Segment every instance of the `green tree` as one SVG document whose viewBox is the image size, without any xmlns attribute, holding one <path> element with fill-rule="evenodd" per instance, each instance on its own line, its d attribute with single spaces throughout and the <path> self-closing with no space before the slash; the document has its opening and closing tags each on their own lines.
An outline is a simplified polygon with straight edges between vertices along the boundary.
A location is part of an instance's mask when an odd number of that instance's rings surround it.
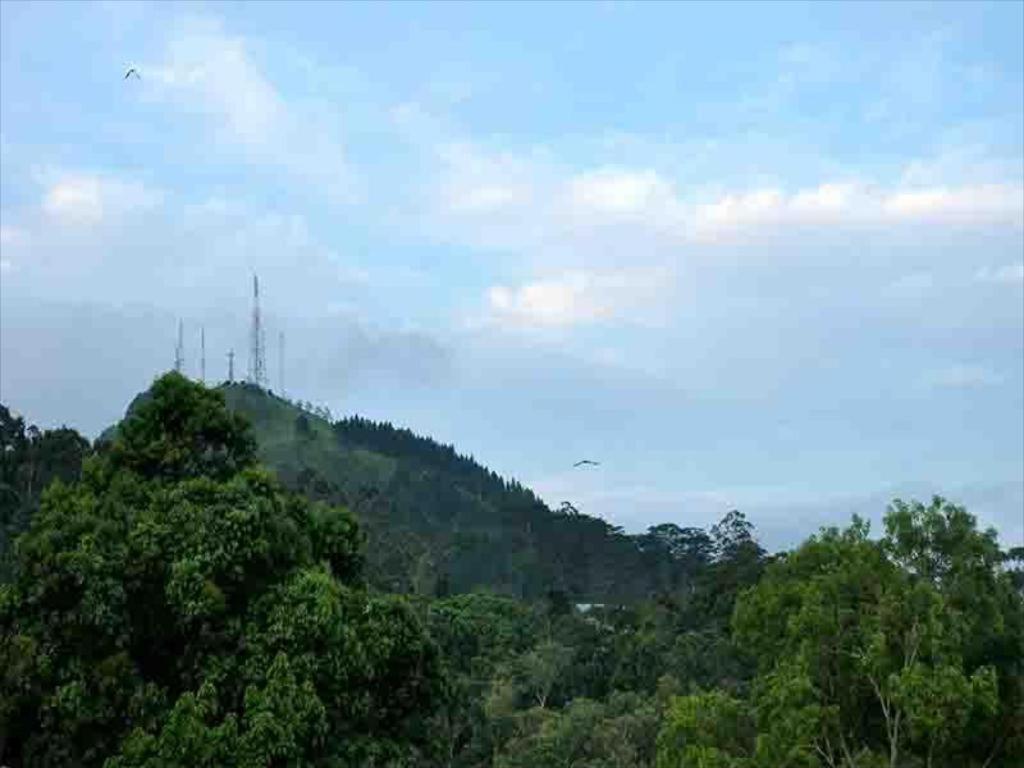
<svg viewBox="0 0 1024 768">
<path fill-rule="evenodd" d="M 168 374 L 156 380 L 142 401 L 131 409 L 117 431 L 117 436 L 109 449 L 109 467 L 114 470 L 123 469 L 148 480 L 173 481 L 202 477 L 223 481 L 255 463 L 256 444 L 248 425 L 242 417 L 225 408 L 223 396 L 219 392 L 200 387 L 181 375 Z"/>
<path fill-rule="evenodd" d="M 542 709 L 547 705 L 548 699 L 559 679 L 567 670 L 572 658 L 572 650 L 559 642 L 549 639 L 540 642 L 532 649 L 518 658 L 513 666 L 514 673 L 528 696 L 536 706 Z"/>
<path fill-rule="evenodd" d="M 538 619 L 526 604 L 508 597 L 484 593 L 474 593 L 450 597 L 432 602 L 427 611 L 429 630 L 441 649 L 445 684 L 439 709 L 431 722 L 431 730 L 435 735 L 434 765 L 476 765 L 486 761 L 493 750 L 492 728 L 486 712 L 487 700 L 499 668 L 531 647 Z M 515 690 L 510 684 L 507 692 L 513 697 L 505 708 L 500 694 L 491 702 L 498 719 L 516 709 Z"/>
<path fill-rule="evenodd" d="M 0 588 L 0 688 L 0 760 L 13 765 L 132 767 L 136 766 L 379 765 L 402 758 L 424 741 L 423 720 L 432 710 L 440 680 L 436 650 L 410 606 L 401 598 L 369 596 L 361 587 L 361 535 L 349 512 L 286 493 L 255 462 L 254 443 L 244 422 L 227 412 L 220 395 L 173 373 L 156 381 L 150 397 L 136 407 L 104 454 L 87 460 L 80 483 L 49 488 L 29 531 L 17 542 L 17 581 Z"/>
<path fill-rule="evenodd" d="M 565 765 L 581 768 L 645 768 L 653 765 L 655 739 L 662 708 L 658 700 L 634 693 L 616 692 L 603 702 L 584 698 L 575 699 L 562 710 L 533 708 L 517 714 L 515 734 L 499 749 L 493 762 L 497 768 L 560 768 Z"/>
<path fill-rule="evenodd" d="M 878 763 L 895 768 L 919 761 L 926 766 L 1012 765 L 1022 757 L 1015 739 L 1020 717 L 1021 600 L 1001 568 L 993 533 L 977 531 L 974 521 L 963 509 L 936 498 L 930 507 L 894 503 L 886 517 L 887 534 L 880 542 L 869 539 L 867 525 L 857 520 L 847 531 L 826 530 L 771 566 L 763 580 L 739 600 L 733 620 L 737 641 L 760 659 L 752 699 L 759 729 L 757 758 L 766 764 L 855 766 Z"/>
<path fill-rule="evenodd" d="M 718 691 L 710 691 L 672 699 L 665 714 L 663 723 L 657 738 L 657 768 L 741 768 L 750 765 L 755 739 L 754 719 L 743 701 Z"/>
<path fill-rule="evenodd" d="M 0 405 L 0 582 L 13 577 L 13 540 L 28 527 L 38 505 L 42 493 L 55 478 L 68 483 L 78 478 L 84 458 L 92 451 L 88 441 L 72 429 L 64 427 L 52 430 L 40 430 L 34 426 L 26 426 L 23 418 L 14 416 L 5 406 Z"/>
</svg>

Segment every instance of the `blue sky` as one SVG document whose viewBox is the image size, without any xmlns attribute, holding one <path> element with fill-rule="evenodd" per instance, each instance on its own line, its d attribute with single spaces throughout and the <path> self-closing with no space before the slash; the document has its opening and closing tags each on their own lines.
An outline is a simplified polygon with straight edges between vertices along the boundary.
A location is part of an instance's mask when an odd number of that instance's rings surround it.
<svg viewBox="0 0 1024 768">
<path fill-rule="evenodd" d="M 410 426 L 469 452 L 496 470 L 633 530 L 665 520 L 705 525 L 736 505 L 748 513 L 771 546 L 784 546 L 855 511 L 877 519 L 890 496 L 942 493 L 963 502 L 1013 542 L 1024 535 L 1024 6 L 1015 3 L 811 4 L 416 4 L 6 4 L 0 16 L 0 398 L 33 421 L 99 432 L 172 358 L 177 319 L 186 322 L 188 367 L 197 372 L 198 327 L 206 327 L 210 377 L 222 377 L 229 347 L 244 361 L 249 274 L 260 273 L 271 341 L 286 332 L 286 391 L 296 397 Z M 570 471 L 582 455 L 602 460 L 598 471 Z M 137 66 L 141 79 L 122 80 L 126 67 Z M 277 387 L 276 344 L 269 363 Z"/>
</svg>

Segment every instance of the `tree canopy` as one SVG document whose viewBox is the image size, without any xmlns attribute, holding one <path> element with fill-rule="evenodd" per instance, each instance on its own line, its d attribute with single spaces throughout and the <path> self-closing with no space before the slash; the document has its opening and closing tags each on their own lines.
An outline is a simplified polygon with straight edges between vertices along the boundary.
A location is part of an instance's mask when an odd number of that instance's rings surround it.
<svg viewBox="0 0 1024 768">
<path fill-rule="evenodd" d="M 877 537 L 864 521 L 822 530 L 792 551 L 770 555 L 759 545 L 753 524 L 735 509 L 707 529 L 666 522 L 634 536 L 586 514 L 553 512 L 527 490 L 445 447 L 391 426 L 355 418 L 331 424 L 249 384 L 211 390 L 170 373 L 134 401 L 125 420 L 94 449 L 71 429 L 40 431 L 0 408 L 0 510 L 4 511 L 0 587 L 0 765 L 126 768 L 188 766 L 387 766 L 395 768 L 1014 768 L 1024 763 L 1024 548 L 1001 552 L 994 531 L 981 531 L 968 511 L 946 501 L 892 503 Z"/>
<path fill-rule="evenodd" d="M 695 694 L 672 703 L 659 740 L 659 766 L 765 766 L 888 766 L 894 768 L 917 766 L 1016 766 L 1024 760 L 1024 604 L 1002 562 L 993 531 L 978 532 L 975 521 L 964 509 L 937 497 L 931 504 L 894 502 L 885 518 L 886 533 L 879 541 L 869 538 L 868 526 L 858 519 L 846 530 L 826 529 L 769 567 L 759 583 L 740 597 L 733 617 L 734 641 L 759 660 L 749 699 L 739 700 L 716 692 Z"/>
<path fill-rule="evenodd" d="M 80 482 L 50 486 L 29 529 L 16 543 L 16 580 L 0 587 L 0 756 L 15 765 L 86 766 L 375 765 L 413 751 L 423 740 L 422 721 L 431 711 L 439 686 L 437 651 L 413 609 L 400 597 L 368 595 L 361 582 L 361 536 L 350 512 L 287 493 L 255 461 L 255 445 L 245 423 L 226 410 L 221 395 L 171 373 L 159 380 L 104 453 L 87 460 Z"/>
<path fill-rule="evenodd" d="M 27 426 L 23 418 L 16 416 L 6 407 L 0 404 L 0 582 L 10 578 L 13 571 L 13 540 L 26 529 L 38 505 L 43 490 L 56 478 L 68 483 L 78 478 L 83 460 L 92 451 L 89 442 L 72 429 L 66 427 L 50 430 L 41 430 L 34 426 Z"/>
</svg>

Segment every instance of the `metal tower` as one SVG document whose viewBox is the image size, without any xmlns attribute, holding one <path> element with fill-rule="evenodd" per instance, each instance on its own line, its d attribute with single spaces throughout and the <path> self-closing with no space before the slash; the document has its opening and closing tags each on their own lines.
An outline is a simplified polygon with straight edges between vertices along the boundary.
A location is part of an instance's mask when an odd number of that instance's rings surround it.
<svg viewBox="0 0 1024 768">
<path fill-rule="evenodd" d="M 248 376 L 249 382 L 261 387 L 266 387 L 266 377 L 263 330 L 259 304 L 259 295 L 258 278 L 254 273 L 253 280 L 253 308 L 250 335 L 249 367 Z"/>
<path fill-rule="evenodd" d="M 200 373 L 201 381 L 204 385 L 206 381 L 205 349 L 205 328 L 201 326 L 201 350 Z"/>
<path fill-rule="evenodd" d="M 283 331 L 280 331 L 278 339 L 279 343 L 279 393 L 282 398 L 285 397 L 284 378 L 285 362 L 284 364 L 285 346 L 284 335 Z"/>
<path fill-rule="evenodd" d="M 234 358 L 235 354 L 233 350 L 229 350 L 227 355 L 228 361 L 228 382 L 233 384 L 234 380 Z"/>
<path fill-rule="evenodd" d="M 175 350 L 175 357 L 174 370 L 179 373 L 183 372 L 184 363 L 183 340 L 183 322 L 179 319 L 177 342 Z"/>
</svg>

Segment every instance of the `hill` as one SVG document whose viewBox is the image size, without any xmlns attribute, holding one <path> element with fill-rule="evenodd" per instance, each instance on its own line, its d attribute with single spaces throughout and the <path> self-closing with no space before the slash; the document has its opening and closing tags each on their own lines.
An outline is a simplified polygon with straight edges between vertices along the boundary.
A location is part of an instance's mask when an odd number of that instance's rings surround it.
<svg viewBox="0 0 1024 768">
<path fill-rule="evenodd" d="M 218 385 L 230 409 L 248 418 L 258 443 L 260 460 L 275 472 L 284 485 L 311 498 L 348 506 L 357 514 L 366 535 L 367 576 L 377 589 L 438 597 L 483 588 L 525 599 L 560 595 L 579 602 L 630 602 L 655 595 L 678 592 L 735 537 L 750 538 L 750 525 L 736 512 L 710 532 L 664 523 L 640 535 L 629 535 L 600 518 L 548 508 L 533 492 L 516 481 L 503 478 L 453 448 L 385 422 L 380 424 L 357 416 L 332 422 L 323 414 L 245 382 Z M 128 415 L 149 397 L 144 391 L 130 403 Z M 116 433 L 116 425 L 105 432 L 97 443 L 109 441 Z"/>
<path fill-rule="evenodd" d="M 72 430 L 41 432 L 0 406 L 0 509 L 31 525 L 17 537 L 6 579 L 0 572 L 0 763 L 16 766 L 134 766 L 290 763 L 474 767 L 582 765 L 684 766 L 706 755 L 763 766 L 838 764 L 827 748 L 834 733 L 873 766 L 903 755 L 901 765 L 1021 765 L 1021 643 L 1024 634 L 1017 552 L 1000 553 L 995 530 L 980 532 L 968 511 L 935 497 L 930 505 L 893 501 L 880 539 L 857 517 L 847 529 L 827 528 L 778 558 L 765 557 L 742 514 L 731 513 L 708 533 L 666 525 L 629 537 L 599 520 L 553 513 L 530 493 L 447 447 L 392 426 L 355 418 L 334 422 L 258 389 L 241 385 L 210 389 L 170 373 L 132 403 L 129 415 L 95 451 Z M 289 485 L 361 508 L 377 575 L 411 584 L 423 598 L 367 591 L 360 529 L 349 510 L 313 503 L 268 481 L 258 453 Z M 675 593 L 636 603 L 571 610 L 566 597 L 624 600 L 667 585 Z M 484 586 L 546 597 L 528 602 L 482 593 L 437 597 L 437 592 Z M 901 739 L 886 725 L 893 710 L 910 725 Z M 78 481 L 53 484 L 39 497 L 45 478 Z"/>
<path fill-rule="evenodd" d="M 519 482 L 506 480 L 450 447 L 386 423 L 378 423 L 357 417 L 331 422 L 271 393 L 244 383 L 220 386 L 229 408 L 246 416 L 252 423 L 262 461 L 274 470 L 285 485 L 316 498 L 346 504 L 358 514 L 367 535 L 368 574 L 378 587 L 392 591 L 439 595 L 485 587 L 528 599 L 557 591 L 579 600 L 630 600 L 677 587 L 680 575 L 671 565 L 669 555 L 595 517 L 554 512 Z"/>
</svg>

